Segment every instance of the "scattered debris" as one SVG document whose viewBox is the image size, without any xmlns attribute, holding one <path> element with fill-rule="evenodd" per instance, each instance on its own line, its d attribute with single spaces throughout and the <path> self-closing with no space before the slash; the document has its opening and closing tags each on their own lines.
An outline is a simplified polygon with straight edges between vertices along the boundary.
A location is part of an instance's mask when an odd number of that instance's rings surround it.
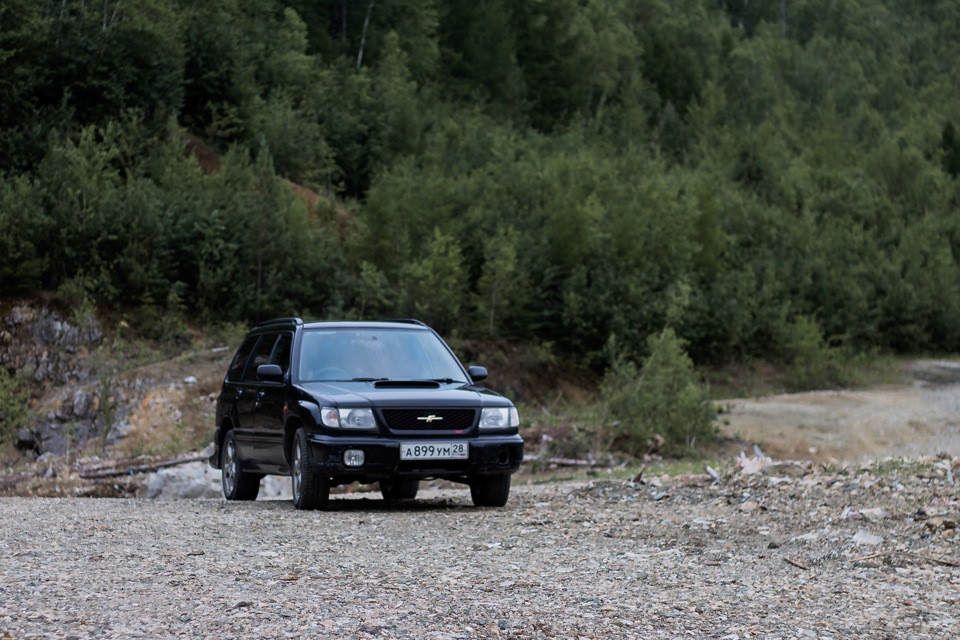
<svg viewBox="0 0 960 640">
<path fill-rule="evenodd" d="M 755 501 L 749 500 L 742 503 L 738 506 L 738 511 L 745 513 L 750 513 L 757 509 L 760 505 Z"/>
<path fill-rule="evenodd" d="M 881 520 L 890 516 L 890 514 L 881 508 L 870 508 L 858 510 L 863 519 L 867 521 L 872 521 Z"/>
<path fill-rule="evenodd" d="M 706 465 L 705 470 L 709 476 L 713 479 L 714 482 L 719 484 L 721 482 L 721 478 L 718 472 L 713 469 L 710 465 Z"/>
<path fill-rule="evenodd" d="M 874 521 L 880 520 L 891 517 L 891 514 L 881 508 L 856 509 L 851 507 L 846 507 L 841 514 L 841 520 L 847 521 L 851 520 Z"/>
</svg>

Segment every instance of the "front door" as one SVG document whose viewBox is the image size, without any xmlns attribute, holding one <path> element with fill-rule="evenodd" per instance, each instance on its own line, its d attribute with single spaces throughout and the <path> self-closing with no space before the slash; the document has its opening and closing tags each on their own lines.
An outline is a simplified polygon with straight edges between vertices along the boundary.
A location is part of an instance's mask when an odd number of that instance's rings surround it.
<svg viewBox="0 0 960 640">
<path fill-rule="evenodd" d="M 286 388 L 289 381 L 289 370 L 292 339 L 292 334 L 286 333 L 280 335 L 269 358 L 269 364 L 277 364 L 284 371 L 284 380 L 280 382 L 261 382 L 258 393 L 258 400 L 254 422 L 256 457 L 264 465 L 274 467 L 276 471 L 287 472 L 287 465 L 283 450 L 284 426 L 283 410 L 286 397 Z"/>
<path fill-rule="evenodd" d="M 236 434 L 239 453 L 246 466 L 258 470 L 263 463 L 257 441 L 256 424 L 258 411 L 264 395 L 264 384 L 257 376 L 257 368 L 263 364 L 268 364 L 277 340 L 277 334 L 265 334 L 260 338 L 248 363 L 236 391 L 237 423 Z"/>
</svg>

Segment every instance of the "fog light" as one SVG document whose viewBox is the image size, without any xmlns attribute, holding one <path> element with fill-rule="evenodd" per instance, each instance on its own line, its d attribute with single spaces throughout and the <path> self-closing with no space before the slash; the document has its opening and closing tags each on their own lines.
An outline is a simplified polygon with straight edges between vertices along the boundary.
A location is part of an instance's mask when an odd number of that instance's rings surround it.
<svg viewBox="0 0 960 640">
<path fill-rule="evenodd" d="M 343 455 L 344 464 L 348 467 L 358 467 L 363 466 L 365 459 L 365 455 L 363 450 L 350 449 L 345 451 Z"/>
</svg>

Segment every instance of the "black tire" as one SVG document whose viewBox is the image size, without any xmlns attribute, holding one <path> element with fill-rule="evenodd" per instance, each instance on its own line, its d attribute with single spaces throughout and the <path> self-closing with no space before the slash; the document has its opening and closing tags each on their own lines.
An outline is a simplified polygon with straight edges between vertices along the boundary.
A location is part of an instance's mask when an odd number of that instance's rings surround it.
<svg viewBox="0 0 960 640">
<path fill-rule="evenodd" d="M 477 476 L 470 480 L 471 497 L 474 505 L 478 507 L 502 507 L 507 503 L 511 485 L 511 476 L 507 474 L 499 475 Z"/>
<path fill-rule="evenodd" d="M 221 481 L 224 497 L 229 501 L 252 501 L 256 499 L 259 492 L 262 475 L 244 471 L 237 450 L 234 431 L 230 430 L 225 436 L 221 452 Z"/>
<path fill-rule="evenodd" d="M 380 490 L 382 495 L 385 500 L 393 501 L 404 500 L 411 500 L 416 498 L 419 489 L 420 481 L 417 479 L 395 479 L 380 482 Z"/>
<path fill-rule="evenodd" d="M 330 488 L 330 479 L 320 477 L 316 474 L 313 468 L 311 453 L 305 430 L 301 428 L 296 433 L 293 447 L 291 465 L 291 473 L 293 500 L 295 508 L 300 510 L 326 509 L 329 500 Z"/>
</svg>

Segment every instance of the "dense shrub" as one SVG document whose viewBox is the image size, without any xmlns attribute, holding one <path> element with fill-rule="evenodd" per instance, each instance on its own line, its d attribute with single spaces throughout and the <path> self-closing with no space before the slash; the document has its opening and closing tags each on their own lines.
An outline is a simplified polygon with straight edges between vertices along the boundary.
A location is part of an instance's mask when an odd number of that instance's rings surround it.
<svg viewBox="0 0 960 640">
<path fill-rule="evenodd" d="M 851 355 L 848 349 L 837 346 L 831 346 L 824 337 L 816 320 L 807 316 L 799 316 L 788 327 L 785 339 L 783 356 L 787 367 L 786 381 L 791 391 L 804 391 L 820 388 L 843 387 L 854 381 L 850 364 Z"/>
<path fill-rule="evenodd" d="M 639 368 L 631 361 L 620 355 L 616 356 L 601 385 L 601 400 L 607 424 L 614 438 L 613 449 L 640 455 L 659 448 L 659 438 L 663 439 L 665 452 L 669 454 L 692 453 L 697 446 L 709 444 L 715 438 L 717 409 L 709 398 L 708 390 L 698 378 L 692 362 L 684 350 L 684 343 L 669 326 L 659 334 L 650 336 L 648 343 L 650 353 Z"/>
</svg>

